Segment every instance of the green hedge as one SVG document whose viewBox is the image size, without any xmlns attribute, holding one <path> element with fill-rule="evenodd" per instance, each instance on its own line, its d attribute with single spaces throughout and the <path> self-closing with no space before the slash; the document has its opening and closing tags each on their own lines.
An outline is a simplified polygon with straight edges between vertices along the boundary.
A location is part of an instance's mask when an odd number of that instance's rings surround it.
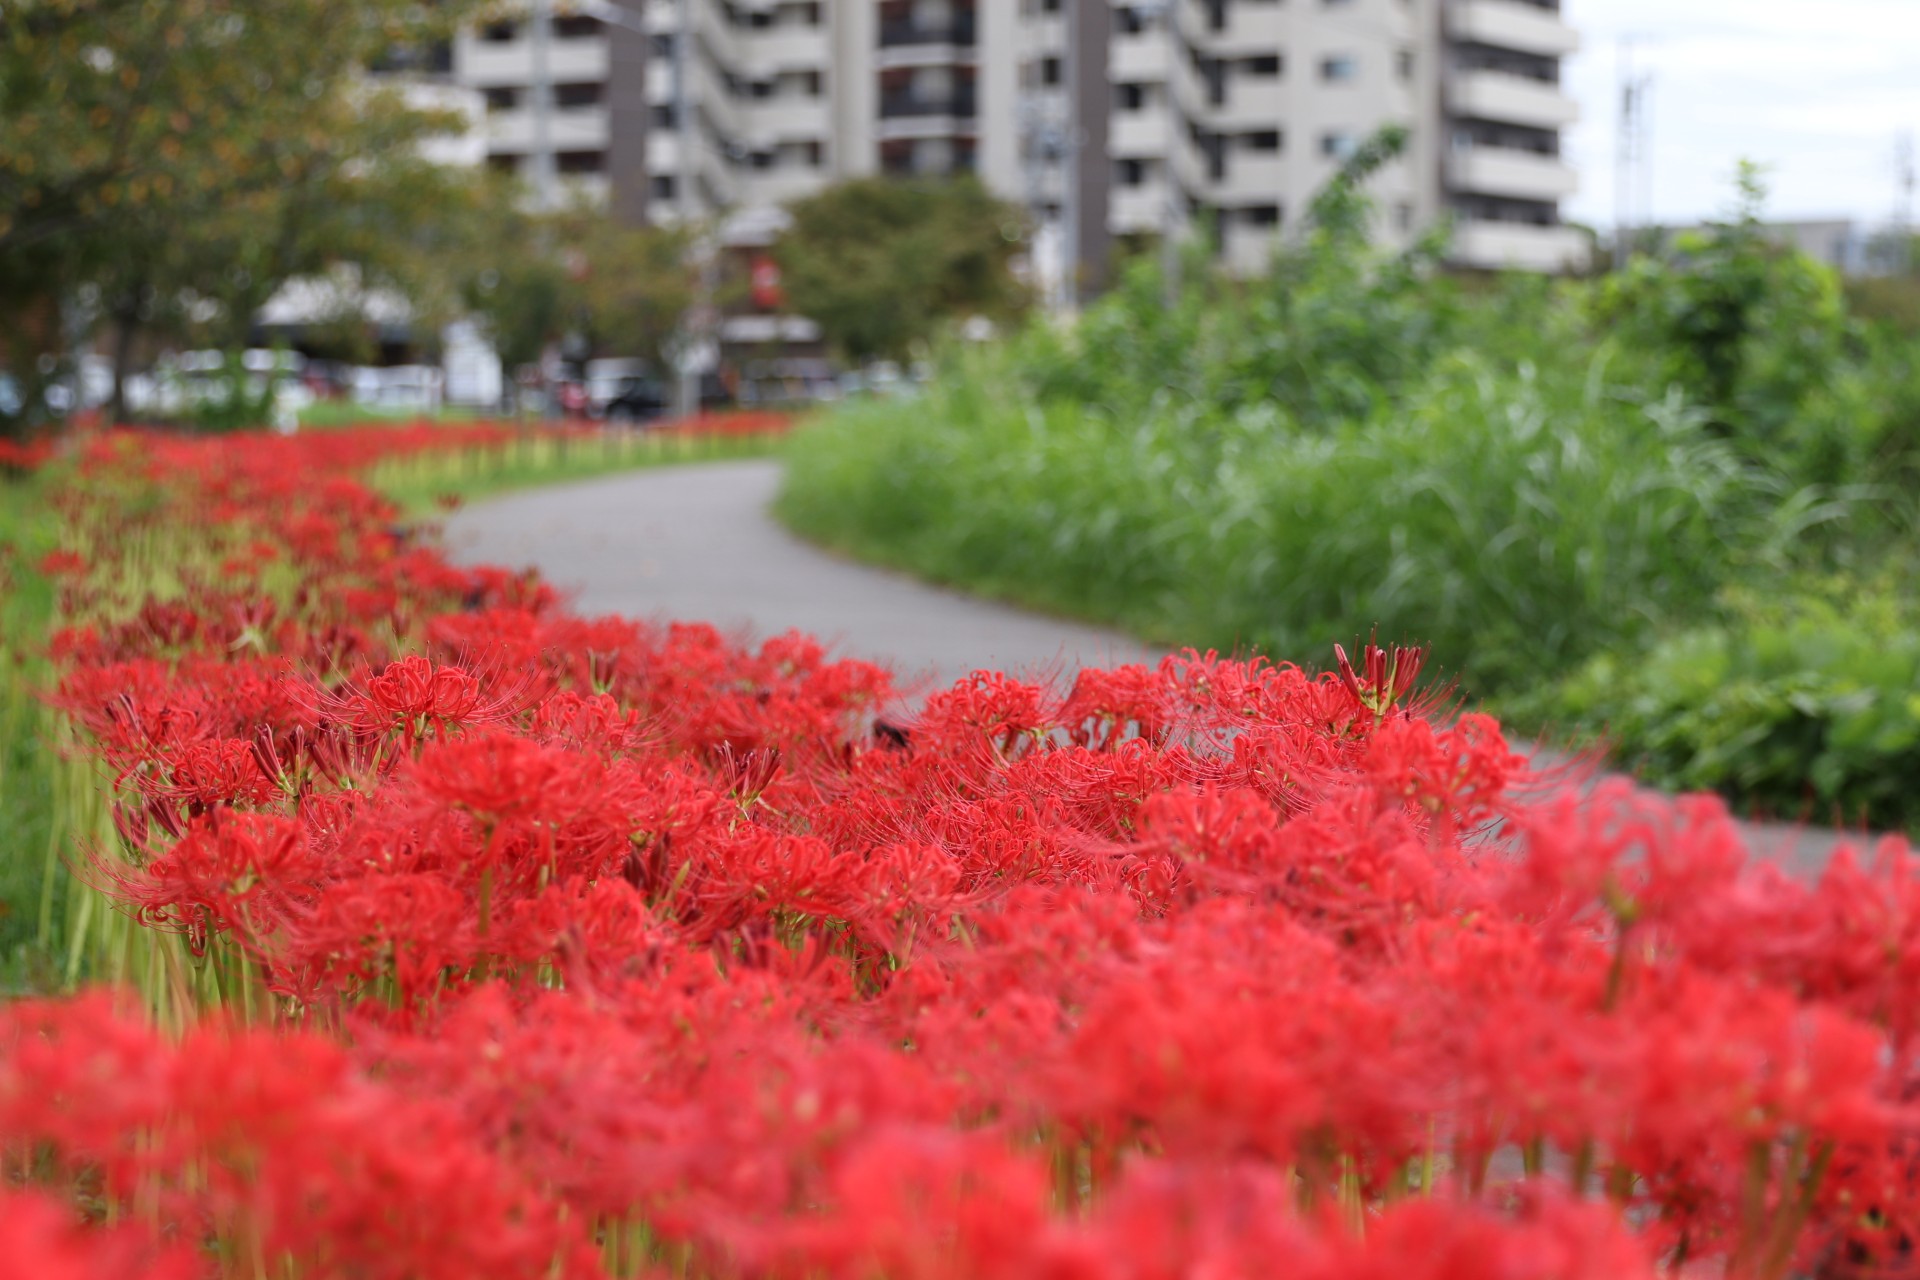
<svg viewBox="0 0 1920 1280">
<path fill-rule="evenodd" d="M 1674 634 L 1644 655 L 1602 655 L 1528 708 L 1607 744 L 1616 760 L 1652 784 L 1674 789 L 1719 791 L 1751 815 L 1868 825 L 1875 830 L 1920 830 L 1920 625 L 1892 591 L 1881 589 L 1841 596 L 1796 595 L 1783 604 L 1736 600 L 1730 621 Z"/>
</svg>

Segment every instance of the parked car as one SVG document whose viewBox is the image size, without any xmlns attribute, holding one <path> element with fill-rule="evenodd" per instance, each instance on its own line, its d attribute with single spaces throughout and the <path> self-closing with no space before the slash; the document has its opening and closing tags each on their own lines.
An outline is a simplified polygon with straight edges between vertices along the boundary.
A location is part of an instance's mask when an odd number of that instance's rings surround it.
<svg viewBox="0 0 1920 1280">
<path fill-rule="evenodd" d="M 667 414 L 672 404 L 671 389 L 656 378 L 644 375 L 622 378 L 612 396 L 600 407 L 598 415 L 610 423 L 640 424 L 655 420 Z"/>
</svg>

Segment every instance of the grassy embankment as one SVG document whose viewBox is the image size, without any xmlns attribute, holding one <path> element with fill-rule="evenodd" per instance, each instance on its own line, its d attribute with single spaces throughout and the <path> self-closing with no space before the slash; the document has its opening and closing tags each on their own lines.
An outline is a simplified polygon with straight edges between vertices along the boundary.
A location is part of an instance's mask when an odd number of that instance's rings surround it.
<svg viewBox="0 0 1920 1280">
<path fill-rule="evenodd" d="M 66 465 L 58 463 L 31 476 L 0 480 L 0 992 L 53 989 L 82 976 L 86 955 L 98 950 L 76 945 L 66 892 L 70 860 L 109 819 L 99 801 L 104 789 L 64 747 L 61 721 L 39 698 L 52 677 L 44 645 L 58 623 L 56 590 L 38 565 L 58 545 L 58 517 L 53 500 L 67 476 Z M 519 489 L 579 480 L 655 466 L 763 455 L 778 446 L 769 434 L 708 435 L 689 432 L 616 432 L 551 435 L 530 431 L 499 444 L 418 452 L 376 464 L 368 479 L 411 519 L 430 519 L 447 499 L 473 501 Z"/>
</svg>

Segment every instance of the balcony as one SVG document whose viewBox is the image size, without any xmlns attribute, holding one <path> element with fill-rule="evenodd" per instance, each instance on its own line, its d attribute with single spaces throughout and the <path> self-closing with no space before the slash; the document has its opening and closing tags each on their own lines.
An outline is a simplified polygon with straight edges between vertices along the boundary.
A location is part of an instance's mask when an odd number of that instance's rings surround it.
<svg viewBox="0 0 1920 1280">
<path fill-rule="evenodd" d="M 751 138 L 776 140 L 825 138 L 832 133 L 832 121 L 828 101 L 823 98 L 793 98 L 789 97 L 751 101 L 744 110 L 743 132 Z"/>
<path fill-rule="evenodd" d="M 1109 196 L 1109 227 L 1116 234 L 1154 233 L 1163 230 L 1169 221 L 1167 204 L 1171 197 L 1164 183 L 1156 180 L 1136 187 L 1114 187 Z"/>
<path fill-rule="evenodd" d="M 929 116 L 972 117 L 976 114 L 976 93 L 970 88 L 962 88 L 946 94 L 892 93 L 882 95 L 878 113 L 883 120 Z"/>
<path fill-rule="evenodd" d="M 1579 33 L 1564 21 L 1559 13 L 1517 0 L 1466 0 L 1447 7 L 1448 33 L 1456 39 L 1550 57 L 1563 57 L 1576 51 L 1580 45 Z"/>
<path fill-rule="evenodd" d="M 1116 36 L 1112 43 L 1109 76 L 1115 82 L 1138 81 L 1156 82 L 1165 80 L 1168 74 L 1172 42 L 1159 36 L 1157 32 L 1152 35 Z"/>
<path fill-rule="evenodd" d="M 459 78 L 464 82 L 482 88 L 499 85 L 527 85 L 533 81 L 533 56 L 531 40 L 522 38 L 507 42 L 463 41 L 458 53 Z M 609 49 L 605 39 L 554 41 L 549 48 L 549 69 L 555 83 L 604 81 L 609 75 Z"/>
<path fill-rule="evenodd" d="M 1108 150 L 1117 157 L 1162 156 L 1169 150 L 1171 135 L 1171 113 L 1165 110 L 1143 110 L 1132 112 L 1116 113 L 1110 117 Z"/>
<path fill-rule="evenodd" d="M 1458 191 L 1521 200 L 1555 202 L 1573 194 L 1579 185 L 1576 172 L 1557 157 L 1508 148 L 1474 147 L 1454 152 L 1448 159 L 1449 184 Z"/>
<path fill-rule="evenodd" d="M 1277 198 L 1287 187 L 1287 168 L 1285 160 L 1279 154 L 1250 152 L 1235 148 L 1228 151 L 1210 196 L 1226 202 L 1243 203 L 1265 198 Z"/>
<path fill-rule="evenodd" d="M 911 93 L 883 94 L 880 101 L 878 135 L 881 141 L 971 135 L 975 131 L 976 95 L 970 87 L 946 94 L 926 95 Z"/>
<path fill-rule="evenodd" d="M 1579 115 L 1579 105 L 1556 85 L 1515 75 L 1491 71 L 1477 70 L 1462 73 L 1448 84 L 1448 105 L 1455 114 L 1480 119 L 1518 124 L 1545 129 L 1561 129 L 1575 122 Z"/>
<path fill-rule="evenodd" d="M 1516 270 L 1536 272 L 1560 272 L 1586 269 L 1590 247 L 1586 236 L 1573 228 L 1463 219 L 1455 228 L 1450 257 L 1457 265 L 1485 270 Z"/>
<path fill-rule="evenodd" d="M 609 144 L 609 114 L 603 106 L 577 110 L 555 111 L 549 118 L 550 143 L 555 151 L 604 150 Z M 487 120 L 486 135 L 489 151 L 497 153 L 531 152 L 534 148 L 534 129 L 533 112 L 524 108 L 494 112 Z"/>
<path fill-rule="evenodd" d="M 750 30 L 742 42 L 744 64 L 755 74 L 768 74 L 788 69 L 824 69 L 830 65 L 832 55 L 828 29 L 824 26 L 810 27 L 786 25 L 766 30 Z"/>
<path fill-rule="evenodd" d="M 879 42 L 882 49 L 930 45 L 973 47 L 976 42 L 976 23 L 972 13 L 963 11 L 946 23 L 925 24 L 912 19 L 892 20 L 883 21 L 880 27 Z"/>
</svg>

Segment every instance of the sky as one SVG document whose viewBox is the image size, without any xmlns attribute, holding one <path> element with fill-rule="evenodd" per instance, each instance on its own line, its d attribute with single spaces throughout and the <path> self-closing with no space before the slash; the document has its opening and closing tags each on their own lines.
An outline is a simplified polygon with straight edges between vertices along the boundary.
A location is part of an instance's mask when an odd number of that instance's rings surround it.
<svg viewBox="0 0 1920 1280">
<path fill-rule="evenodd" d="M 1565 85 L 1582 106 L 1582 120 L 1565 135 L 1566 153 L 1581 175 L 1581 192 L 1562 208 L 1569 219 L 1607 228 L 1615 223 L 1615 164 L 1621 36 L 1636 37 L 1634 64 L 1653 76 L 1650 97 L 1651 199 L 1637 199 L 1634 221 L 1671 223 L 1696 222 L 1726 212 L 1735 162 L 1746 157 L 1767 167 L 1770 218 L 1851 217 L 1884 224 L 1896 209 L 1895 159 L 1898 134 L 1910 131 L 1920 164 L 1920 0 L 1563 0 L 1563 14 L 1583 35 L 1583 48 L 1564 65 Z"/>
</svg>

